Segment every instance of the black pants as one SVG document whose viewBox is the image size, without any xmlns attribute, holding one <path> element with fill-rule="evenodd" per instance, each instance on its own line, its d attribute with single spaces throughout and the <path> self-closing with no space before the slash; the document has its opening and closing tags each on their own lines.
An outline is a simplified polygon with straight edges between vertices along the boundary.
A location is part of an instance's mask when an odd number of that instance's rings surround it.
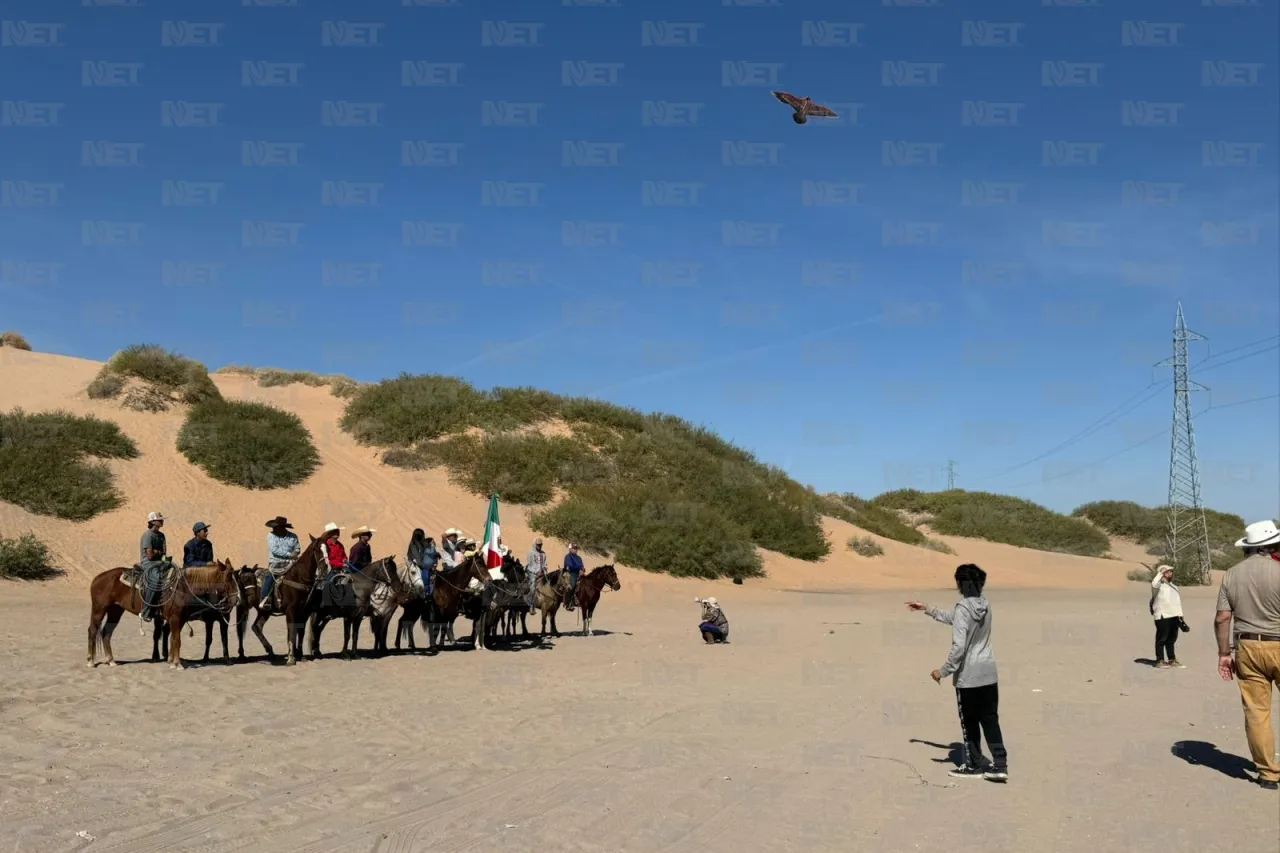
<svg viewBox="0 0 1280 853">
<path fill-rule="evenodd" d="M 1156 620 L 1155 656 L 1157 661 L 1166 660 L 1176 660 L 1175 645 L 1179 632 L 1179 621 L 1177 617 Z"/>
<path fill-rule="evenodd" d="M 965 751 L 965 765 L 972 768 L 981 766 L 982 761 L 981 739 L 984 734 L 991 753 L 994 769 L 1002 771 L 1007 770 L 1007 753 L 1004 746 L 998 718 L 998 683 L 985 686 L 970 688 L 956 688 L 958 709 L 961 722 Z"/>
</svg>

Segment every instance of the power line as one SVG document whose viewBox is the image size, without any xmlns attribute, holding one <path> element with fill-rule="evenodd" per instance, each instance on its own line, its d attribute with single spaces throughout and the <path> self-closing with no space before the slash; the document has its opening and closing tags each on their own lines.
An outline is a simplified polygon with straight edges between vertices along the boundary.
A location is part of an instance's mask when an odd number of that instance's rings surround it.
<svg viewBox="0 0 1280 853">
<path fill-rule="evenodd" d="M 1165 380 L 1161 382 L 1152 382 L 1112 410 L 1059 444 L 1039 455 L 1002 471 L 998 473 L 976 478 L 973 482 L 984 482 L 999 478 L 1039 461 L 1067 447 L 1109 425 L 1138 407 L 1172 384 L 1173 380 Z M 1260 350 L 1210 365 L 1196 371 L 1201 373 L 1272 351 L 1280 348 L 1280 343 Z M 1257 345 L 1280 337 L 1280 335 L 1275 335 L 1239 346 L 1202 360 L 1202 362 Z M 1133 405 L 1128 405 L 1136 400 Z"/>
<path fill-rule="evenodd" d="M 1061 449 L 1089 435 L 1140 405 L 1171 384 L 1173 380 L 1167 380 L 1158 383 L 1153 382 L 1102 417 L 1056 446 L 1033 458 L 998 473 L 979 478 L 975 481 L 982 482 L 1001 477 L 1041 460 Z M 1128 405 L 1139 397 L 1143 398 L 1133 405 Z"/>
<path fill-rule="evenodd" d="M 1004 487 L 1010 490 L 1032 486 L 1074 474 L 1112 459 L 1143 446 L 1169 433 L 1171 428 L 1167 427 L 1160 431 L 1097 460 L 1079 466 L 1071 470 L 1012 486 Z M 1280 398 L 1280 394 L 1267 395 L 1215 406 L 1211 405 L 1195 416 L 1201 417 L 1211 411 L 1221 409 L 1273 399 Z"/>
<path fill-rule="evenodd" d="M 1276 334 L 1248 343 L 1231 348 L 1220 353 L 1213 353 L 1212 351 L 1193 366 L 1198 368 L 1202 364 L 1206 362 L 1220 357 L 1227 354 L 1251 347 L 1257 344 L 1280 338 L 1280 334 Z"/>
</svg>

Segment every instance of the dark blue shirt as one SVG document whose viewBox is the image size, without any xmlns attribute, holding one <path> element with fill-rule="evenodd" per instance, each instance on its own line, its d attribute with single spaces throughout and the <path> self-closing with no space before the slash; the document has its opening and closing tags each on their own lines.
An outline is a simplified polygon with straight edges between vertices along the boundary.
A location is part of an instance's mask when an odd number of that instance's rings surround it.
<svg viewBox="0 0 1280 853">
<path fill-rule="evenodd" d="M 184 545 L 183 568 L 206 565 L 213 563 L 213 547 L 211 541 L 193 538 Z"/>
<path fill-rule="evenodd" d="M 580 555 L 573 553 L 568 553 L 564 559 L 564 568 L 568 570 L 572 573 L 579 573 L 584 570 L 584 565 Z"/>
</svg>

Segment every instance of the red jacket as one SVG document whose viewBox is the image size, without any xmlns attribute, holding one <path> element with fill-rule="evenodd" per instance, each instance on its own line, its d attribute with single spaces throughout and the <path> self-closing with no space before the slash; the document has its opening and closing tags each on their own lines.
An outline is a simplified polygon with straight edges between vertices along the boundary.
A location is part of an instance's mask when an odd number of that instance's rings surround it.
<svg viewBox="0 0 1280 853">
<path fill-rule="evenodd" d="M 341 568 L 347 565 L 348 560 L 345 548 L 337 537 L 326 541 L 327 559 L 331 568 Z"/>
</svg>

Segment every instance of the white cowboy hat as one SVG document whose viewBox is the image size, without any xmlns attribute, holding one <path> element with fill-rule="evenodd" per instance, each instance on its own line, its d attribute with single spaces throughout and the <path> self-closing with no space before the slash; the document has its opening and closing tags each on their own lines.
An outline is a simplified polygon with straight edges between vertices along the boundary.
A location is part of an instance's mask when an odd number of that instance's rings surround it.
<svg viewBox="0 0 1280 853">
<path fill-rule="evenodd" d="M 164 521 L 164 516 L 159 512 L 150 512 L 148 516 L 148 523 L 159 521 Z"/>
<path fill-rule="evenodd" d="M 462 532 L 455 528 L 450 528 L 445 531 L 444 535 L 447 536 L 452 535 L 456 535 L 460 536 Z"/>
<path fill-rule="evenodd" d="M 371 535 L 377 531 L 366 526 L 360 526 L 351 531 L 351 535 L 355 537 L 366 534 Z"/>
<path fill-rule="evenodd" d="M 323 532 L 326 534 L 331 532 L 340 531 L 342 528 L 334 522 L 330 522 L 325 525 Z"/>
<path fill-rule="evenodd" d="M 1175 572 L 1175 567 L 1163 564 L 1157 567 L 1156 572 L 1157 575 L 1161 575 L 1167 572 Z"/>
<path fill-rule="evenodd" d="M 703 599 L 703 603 L 713 608 L 718 608 L 718 600 L 713 597 Z"/>
<path fill-rule="evenodd" d="M 1246 526 L 1245 536 L 1235 543 L 1236 547 L 1256 547 L 1280 543 L 1280 532 L 1272 520 L 1263 520 Z"/>
</svg>

